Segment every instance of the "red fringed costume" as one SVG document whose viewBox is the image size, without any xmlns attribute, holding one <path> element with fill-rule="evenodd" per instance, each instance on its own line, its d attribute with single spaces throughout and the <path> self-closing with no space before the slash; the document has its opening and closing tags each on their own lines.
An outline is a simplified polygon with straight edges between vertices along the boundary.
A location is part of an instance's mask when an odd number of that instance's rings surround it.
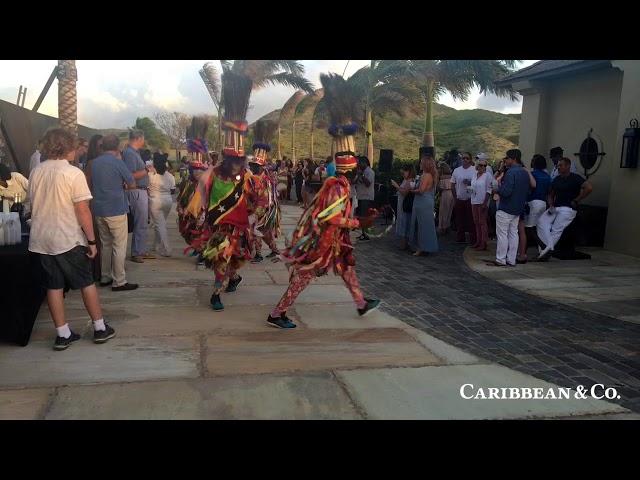
<svg viewBox="0 0 640 480">
<path fill-rule="evenodd" d="M 299 221 L 293 234 L 291 245 L 280 255 L 291 267 L 290 286 L 270 315 L 274 318 L 285 312 L 294 302 L 297 297 L 315 277 L 325 275 L 331 267 L 335 274 L 342 277 L 359 309 L 367 305 L 355 274 L 355 261 L 349 231 L 360 226 L 359 220 L 350 218 L 351 209 L 349 181 L 343 176 L 327 178 L 316 196 Z"/>
</svg>

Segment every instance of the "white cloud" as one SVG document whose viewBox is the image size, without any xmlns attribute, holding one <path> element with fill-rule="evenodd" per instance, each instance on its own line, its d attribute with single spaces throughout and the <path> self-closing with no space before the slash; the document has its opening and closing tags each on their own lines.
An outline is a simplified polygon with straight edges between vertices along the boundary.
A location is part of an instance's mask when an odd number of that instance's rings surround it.
<svg viewBox="0 0 640 480">
<path fill-rule="evenodd" d="M 78 60 L 78 115 L 80 123 L 94 128 L 122 127 L 131 126 L 137 116 L 151 116 L 154 112 L 164 109 L 182 111 L 189 114 L 214 113 L 213 104 L 197 72 L 207 60 Z M 1 60 L 0 65 L 0 98 L 15 103 L 20 84 L 28 88 L 25 108 L 31 108 L 39 95 L 57 61 L 53 60 Z M 252 121 L 273 110 L 280 108 L 294 92 L 290 87 L 272 86 L 255 92 L 252 97 L 248 120 Z M 319 74 L 328 71 L 350 76 L 361 67 L 369 64 L 370 60 L 304 60 L 307 78 L 319 89 Z M 483 97 L 475 90 L 466 102 L 456 102 L 448 95 L 444 95 L 439 102 L 456 109 L 484 108 L 505 113 L 516 113 L 521 111 L 521 102 L 511 103 L 491 96 Z M 54 82 L 39 111 L 49 115 L 57 116 L 57 82 Z M 523 61 L 520 66 L 524 67 L 535 61 Z"/>
</svg>

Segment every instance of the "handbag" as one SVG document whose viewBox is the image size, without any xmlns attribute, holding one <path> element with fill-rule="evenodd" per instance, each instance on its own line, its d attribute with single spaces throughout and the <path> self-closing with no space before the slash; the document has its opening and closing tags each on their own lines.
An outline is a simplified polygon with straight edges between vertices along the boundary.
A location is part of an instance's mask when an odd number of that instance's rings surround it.
<svg viewBox="0 0 640 480">
<path fill-rule="evenodd" d="M 414 199 L 414 195 L 413 193 L 409 193 L 404 197 L 402 205 L 402 209 L 404 213 L 411 213 L 412 211 Z"/>
</svg>

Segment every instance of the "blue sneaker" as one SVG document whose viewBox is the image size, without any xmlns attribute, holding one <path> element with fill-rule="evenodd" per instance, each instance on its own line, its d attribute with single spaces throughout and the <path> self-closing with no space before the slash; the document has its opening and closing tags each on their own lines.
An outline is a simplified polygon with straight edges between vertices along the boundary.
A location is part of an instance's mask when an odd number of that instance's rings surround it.
<svg viewBox="0 0 640 480">
<path fill-rule="evenodd" d="M 213 294 L 211 297 L 210 302 L 212 307 L 214 311 L 222 311 L 224 310 L 224 306 L 221 301 L 220 296 L 220 295 Z"/>
<path fill-rule="evenodd" d="M 296 328 L 296 324 L 294 323 L 283 313 L 280 317 L 277 318 L 271 317 L 271 315 L 268 316 L 267 321 L 268 324 L 277 328 L 285 329 Z"/>
</svg>

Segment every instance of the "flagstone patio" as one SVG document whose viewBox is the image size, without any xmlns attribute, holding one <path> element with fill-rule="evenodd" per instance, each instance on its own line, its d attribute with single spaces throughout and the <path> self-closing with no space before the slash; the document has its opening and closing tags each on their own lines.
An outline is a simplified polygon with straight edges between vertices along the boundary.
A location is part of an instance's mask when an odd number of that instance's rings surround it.
<svg viewBox="0 0 640 480">
<path fill-rule="evenodd" d="M 55 333 L 46 306 L 41 309 L 30 344 L 24 348 L 0 343 L 0 419 L 492 419 L 590 417 L 607 418 L 634 418 L 627 408 L 600 400 L 462 400 L 458 388 L 465 383 L 487 386 L 549 387 L 553 384 L 489 361 L 442 341 L 388 312 L 399 304 L 393 291 L 380 295 L 385 307 L 361 319 L 340 279 L 329 274 L 312 284 L 289 313 L 299 326 L 293 330 L 277 330 L 265 323 L 268 312 L 288 286 L 288 276 L 284 264 L 267 261 L 247 266 L 240 272 L 244 280 L 236 293 L 224 294 L 225 312 L 216 313 L 208 306 L 212 273 L 195 266 L 194 258 L 182 255 L 183 244 L 173 220 L 169 222 L 174 257 L 126 264 L 128 280 L 141 284 L 137 291 L 121 292 L 99 289 L 106 317 L 118 335 L 104 346 L 91 343 L 91 327 L 78 292 L 69 293 L 66 303 L 70 325 L 84 337 L 63 353 L 51 349 Z M 302 211 L 296 206 L 283 206 L 284 224 L 288 234 Z"/>
</svg>

